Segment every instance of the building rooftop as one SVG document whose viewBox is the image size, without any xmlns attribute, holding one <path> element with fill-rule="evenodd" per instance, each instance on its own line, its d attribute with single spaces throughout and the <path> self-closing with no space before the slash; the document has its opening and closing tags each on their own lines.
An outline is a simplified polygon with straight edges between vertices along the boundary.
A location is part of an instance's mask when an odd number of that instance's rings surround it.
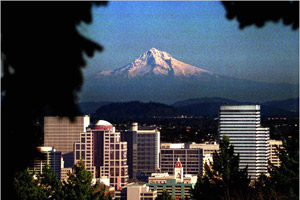
<svg viewBox="0 0 300 200">
<path fill-rule="evenodd" d="M 104 120 L 100 120 L 94 125 L 101 126 L 114 126 L 109 122 Z"/>
</svg>

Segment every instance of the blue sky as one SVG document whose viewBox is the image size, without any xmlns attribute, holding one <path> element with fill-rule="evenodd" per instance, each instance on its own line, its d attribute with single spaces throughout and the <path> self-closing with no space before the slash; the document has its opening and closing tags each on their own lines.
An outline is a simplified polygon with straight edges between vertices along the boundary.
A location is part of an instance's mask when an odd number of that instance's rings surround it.
<svg viewBox="0 0 300 200">
<path fill-rule="evenodd" d="M 281 23 L 267 23 L 265 27 L 259 29 L 253 26 L 247 27 L 242 30 L 238 30 L 238 22 L 234 20 L 228 21 L 225 16 L 225 10 L 220 2 L 213 1 L 209 2 L 194 1 L 188 2 L 168 1 L 164 2 L 158 1 L 147 2 L 141 1 L 123 2 L 112 1 L 105 7 L 96 7 L 92 8 L 93 20 L 91 24 L 81 24 L 78 28 L 82 34 L 104 46 L 104 51 L 87 60 L 88 66 L 84 71 L 86 80 L 99 71 L 119 68 L 131 62 L 144 52 L 153 47 L 169 53 L 175 58 L 189 64 L 220 74 L 252 80 L 275 83 L 290 83 L 297 84 L 299 80 L 299 30 L 293 32 L 290 26 L 285 26 Z"/>
</svg>

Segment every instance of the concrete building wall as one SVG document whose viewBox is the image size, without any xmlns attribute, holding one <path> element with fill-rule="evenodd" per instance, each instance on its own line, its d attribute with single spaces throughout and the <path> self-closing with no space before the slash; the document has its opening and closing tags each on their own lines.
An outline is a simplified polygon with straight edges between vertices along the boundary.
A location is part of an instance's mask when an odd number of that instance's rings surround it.
<svg viewBox="0 0 300 200">
<path fill-rule="evenodd" d="M 198 173 L 202 173 L 203 169 L 203 150 L 201 149 L 162 149 L 161 152 L 161 172 L 165 173 L 174 174 L 173 170 L 175 165 L 179 158 L 181 162 L 184 169 L 184 174 L 188 174 L 197 175 Z"/>
<path fill-rule="evenodd" d="M 85 132 L 86 127 L 90 124 L 90 120 L 89 116 L 84 116 L 80 117 L 75 117 L 74 122 L 71 122 L 69 118 L 65 117 L 62 118 L 58 117 L 44 117 L 44 146 L 53 146 L 56 150 L 61 152 L 63 156 L 65 164 L 65 167 L 72 167 L 74 162 L 73 146 L 75 142 L 79 142 L 81 133 Z"/>
<path fill-rule="evenodd" d="M 128 158 L 129 172 L 130 178 L 138 178 L 142 180 L 148 178 L 151 174 L 159 169 L 160 165 L 160 132 L 154 127 L 138 127 L 138 123 L 133 123 L 133 126 L 127 131 L 121 132 L 122 141 L 126 141 L 128 145 Z"/>
</svg>

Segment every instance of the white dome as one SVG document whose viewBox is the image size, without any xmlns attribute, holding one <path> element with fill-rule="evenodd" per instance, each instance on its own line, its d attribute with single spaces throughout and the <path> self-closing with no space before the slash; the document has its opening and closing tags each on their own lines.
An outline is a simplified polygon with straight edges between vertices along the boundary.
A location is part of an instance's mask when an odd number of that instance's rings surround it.
<svg viewBox="0 0 300 200">
<path fill-rule="evenodd" d="M 105 126 L 114 126 L 109 122 L 104 120 L 100 120 L 94 125 Z"/>
</svg>

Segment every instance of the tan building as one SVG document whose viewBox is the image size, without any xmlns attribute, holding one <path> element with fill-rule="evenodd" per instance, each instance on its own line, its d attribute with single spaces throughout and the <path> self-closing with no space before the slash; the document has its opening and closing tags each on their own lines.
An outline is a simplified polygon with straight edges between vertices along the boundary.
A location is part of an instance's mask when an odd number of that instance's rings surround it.
<svg viewBox="0 0 300 200">
<path fill-rule="evenodd" d="M 209 164 L 208 165 L 212 164 L 213 160 L 213 153 L 216 153 L 214 152 L 219 151 L 219 143 L 218 145 L 215 141 L 214 143 L 194 143 L 188 144 L 188 148 L 193 149 L 202 149 L 203 151 L 203 160 L 202 175 L 206 174 L 205 173 L 205 163 Z"/>
<path fill-rule="evenodd" d="M 67 181 L 67 180 L 69 176 L 68 175 L 72 173 L 72 168 L 61 168 L 61 179 L 59 180 L 63 181 Z"/>
<path fill-rule="evenodd" d="M 185 144 L 183 143 L 161 143 L 161 149 L 181 149 L 185 148 Z"/>
<path fill-rule="evenodd" d="M 121 192 L 117 193 L 116 192 L 115 200 L 155 200 L 157 196 L 157 191 L 153 191 L 148 188 L 150 187 L 145 185 L 147 184 L 129 183 L 123 188 Z"/>
<path fill-rule="evenodd" d="M 203 154 L 210 154 L 212 155 L 215 151 L 219 151 L 219 144 L 215 143 L 190 143 L 192 144 L 188 144 L 188 148 L 191 149 L 199 149 L 199 148 L 203 149 Z"/>
<path fill-rule="evenodd" d="M 280 152 L 278 152 L 278 148 L 283 148 L 282 143 L 282 141 L 280 140 L 269 140 L 270 150 L 270 154 L 269 152 L 270 156 L 270 161 L 274 166 L 278 167 L 282 164 L 281 163 L 278 153 Z"/>
<path fill-rule="evenodd" d="M 179 158 L 184 168 L 184 173 L 187 174 L 197 175 L 202 172 L 203 162 L 203 153 L 202 149 L 162 149 L 161 152 L 161 171 L 162 173 L 166 173 L 173 174 L 174 172 L 174 167 L 178 159 Z"/>
<path fill-rule="evenodd" d="M 74 161 L 73 147 L 74 143 L 79 141 L 81 133 L 85 132 L 86 128 L 90 124 L 90 120 L 89 116 L 84 116 L 80 117 L 75 117 L 74 122 L 71 122 L 69 118 L 65 117 L 59 118 L 61 117 L 44 117 L 44 146 L 52 146 L 58 151 L 62 153 L 65 163 L 65 167 L 73 167 Z"/>
</svg>

